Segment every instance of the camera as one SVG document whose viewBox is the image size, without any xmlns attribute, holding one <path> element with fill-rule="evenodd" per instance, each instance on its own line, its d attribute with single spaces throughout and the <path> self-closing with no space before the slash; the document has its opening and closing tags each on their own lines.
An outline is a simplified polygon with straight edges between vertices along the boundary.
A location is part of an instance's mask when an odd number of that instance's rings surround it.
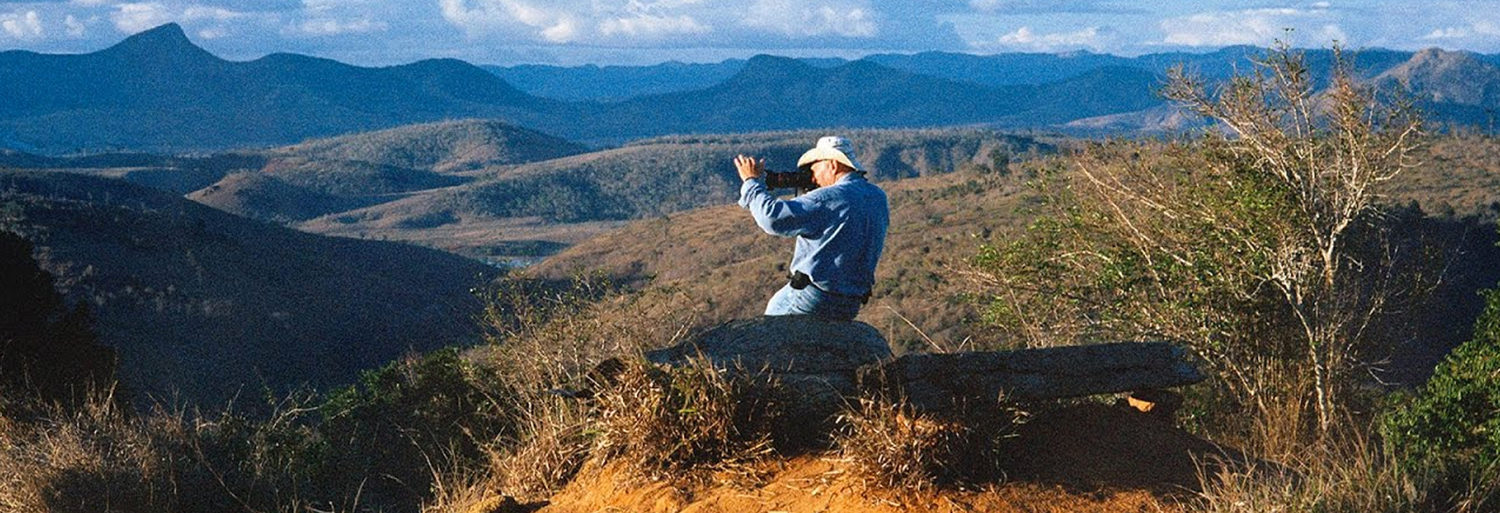
<svg viewBox="0 0 1500 513">
<path fill-rule="evenodd" d="M 815 189 L 819 186 L 813 181 L 813 174 L 810 169 L 787 172 L 766 171 L 764 177 L 766 185 L 769 189 L 778 189 L 793 188 L 804 191 Z"/>
</svg>

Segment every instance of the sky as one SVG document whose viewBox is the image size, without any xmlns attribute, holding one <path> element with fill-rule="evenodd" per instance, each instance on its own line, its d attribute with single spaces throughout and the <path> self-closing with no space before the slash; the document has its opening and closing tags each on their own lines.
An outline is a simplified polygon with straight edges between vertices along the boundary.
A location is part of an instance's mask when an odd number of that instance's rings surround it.
<svg viewBox="0 0 1500 513">
<path fill-rule="evenodd" d="M 86 0 L 0 0 L 0 50 L 20 49 L 48 53 L 82 53 L 103 49 L 131 34 L 170 22 L 180 23 L 193 41 L 225 59 L 250 60 L 275 52 L 301 53 L 369 66 L 400 64 L 428 58 L 452 57 L 478 64 L 639 65 L 669 61 L 713 62 L 765 53 L 797 57 L 859 57 L 874 53 L 912 53 L 930 50 L 975 53 L 1088 51 L 1128 56 L 1169 51 L 1207 52 L 1228 45 L 1272 45 L 1278 38 L 1301 48 L 1328 47 L 1336 41 L 1346 47 L 1412 50 L 1432 47 L 1500 54 L 1500 0 L 1299 1 L 1213 0 L 1178 2 L 1095 0 L 167 0 L 146 1 Z"/>
</svg>

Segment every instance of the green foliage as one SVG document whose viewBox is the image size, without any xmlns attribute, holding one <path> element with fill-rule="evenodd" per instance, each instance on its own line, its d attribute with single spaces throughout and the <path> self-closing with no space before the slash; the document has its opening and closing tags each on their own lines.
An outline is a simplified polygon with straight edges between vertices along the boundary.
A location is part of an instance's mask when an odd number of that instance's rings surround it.
<svg viewBox="0 0 1500 513">
<path fill-rule="evenodd" d="M 324 418 L 319 430 L 329 453 L 322 463 L 325 480 L 342 480 L 340 488 L 347 493 L 358 493 L 377 504 L 415 506 L 430 495 L 436 473 L 476 467 L 485 455 L 483 448 L 496 438 L 513 434 L 513 414 L 505 408 L 506 402 L 485 387 L 487 378 L 473 365 L 461 358 L 458 349 L 448 348 L 421 357 L 411 356 L 365 374 L 359 384 L 332 393 L 320 409 Z"/>
<path fill-rule="evenodd" d="M 1457 463 L 1467 468 L 1480 469 L 1500 467 L 1500 290 L 1484 291 L 1487 307 L 1476 323 L 1472 340 L 1458 347 L 1439 364 L 1433 375 L 1414 397 L 1408 398 L 1387 411 L 1382 421 L 1385 434 L 1408 459 L 1428 458 Z"/>
</svg>

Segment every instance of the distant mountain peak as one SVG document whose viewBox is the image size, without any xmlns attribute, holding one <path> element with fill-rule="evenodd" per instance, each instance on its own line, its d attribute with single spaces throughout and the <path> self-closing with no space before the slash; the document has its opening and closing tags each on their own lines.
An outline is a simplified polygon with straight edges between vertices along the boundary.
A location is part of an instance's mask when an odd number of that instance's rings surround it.
<svg viewBox="0 0 1500 513">
<path fill-rule="evenodd" d="M 130 36 L 119 43 L 99 53 L 127 55 L 150 58 L 155 60 L 178 61 L 186 59 L 203 59 L 220 60 L 215 56 L 197 45 L 190 40 L 181 26 L 176 23 L 168 23 Z"/>
<path fill-rule="evenodd" d="M 1406 65 L 1412 68 L 1450 68 L 1458 66 L 1475 65 L 1483 64 L 1472 55 L 1466 52 L 1445 50 L 1437 47 L 1434 47 L 1415 52 Z"/>
<path fill-rule="evenodd" d="M 134 34 L 128 37 L 116 46 L 139 45 L 157 47 L 171 47 L 194 46 L 187 36 L 183 28 L 178 23 L 169 23 Z"/>
<path fill-rule="evenodd" d="M 1418 96 L 1434 102 L 1476 106 L 1492 106 L 1500 102 L 1500 68 L 1479 59 L 1467 52 L 1428 48 L 1412 55 L 1407 61 L 1381 73 L 1373 79 L 1373 83 L 1386 86 L 1395 85 L 1402 89 L 1418 92 Z"/>
</svg>

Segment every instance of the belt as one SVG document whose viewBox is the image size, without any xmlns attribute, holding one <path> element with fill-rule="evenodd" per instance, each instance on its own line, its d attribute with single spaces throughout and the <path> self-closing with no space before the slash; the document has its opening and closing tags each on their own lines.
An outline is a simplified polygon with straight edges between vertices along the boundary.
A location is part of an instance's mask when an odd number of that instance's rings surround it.
<svg viewBox="0 0 1500 513">
<path fill-rule="evenodd" d="M 808 275 L 800 271 L 794 271 L 788 277 L 790 286 L 796 290 L 802 290 L 810 285 L 820 291 L 833 296 L 857 300 L 862 304 L 867 304 L 871 294 L 868 292 L 862 295 L 852 295 L 831 291 L 818 286 L 814 283 Z"/>
</svg>

